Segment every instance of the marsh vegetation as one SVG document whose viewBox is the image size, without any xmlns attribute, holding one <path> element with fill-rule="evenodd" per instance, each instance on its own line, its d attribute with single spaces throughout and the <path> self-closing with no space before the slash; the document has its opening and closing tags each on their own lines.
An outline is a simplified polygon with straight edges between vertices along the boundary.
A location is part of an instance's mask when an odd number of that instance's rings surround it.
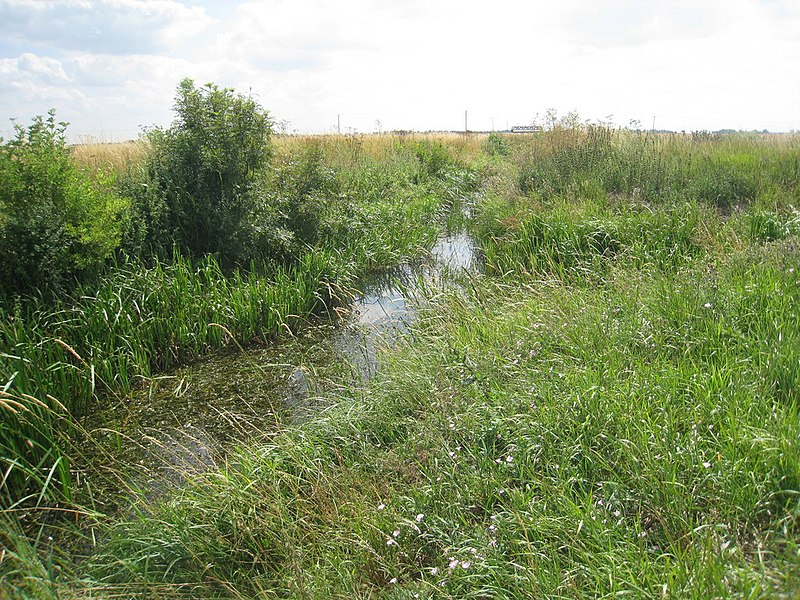
<svg viewBox="0 0 800 600">
<path fill-rule="evenodd" d="M 67 147 L 55 119 L 38 121 L 2 147 L 1 247 L 35 263 L 4 262 L 0 331 L 1 591 L 11 597 L 452 597 L 792 597 L 800 576 L 798 402 L 800 332 L 800 139 L 791 135 L 667 135 L 558 122 L 544 131 L 522 135 L 273 136 L 262 108 L 233 92 L 184 82 L 178 92 L 176 122 L 130 146 Z M 343 347 L 355 338 L 347 323 L 368 312 L 369 293 L 413 306 L 413 317 L 386 342 L 367 340 L 380 354 L 367 372 Z M 445 285 L 419 265 L 468 237 L 476 252 L 458 257 Z M 368 287 L 378 274 L 389 275 L 387 288 Z"/>
</svg>

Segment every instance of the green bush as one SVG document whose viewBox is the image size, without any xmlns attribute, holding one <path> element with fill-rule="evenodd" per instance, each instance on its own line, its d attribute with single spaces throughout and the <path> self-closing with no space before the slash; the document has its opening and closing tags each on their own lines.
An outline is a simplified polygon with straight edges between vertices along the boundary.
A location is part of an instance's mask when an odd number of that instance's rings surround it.
<svg viewBox="0 0 800 600">
<path fill-rule="evenodd" d="M 452 163 L 453 162 L 447 149 L 442 143 L 427 141 L 418 142 L 415 146 L 414 151 L 419 164 L 419 173 L 417 177 L 417 181 L 422 181 L 425 177 L 436 178 L 441 178 Z"/>
<path fill-rule="evenodd" d="M 303 248 L 315 245 L 319 240 L 321 221 L 332 198 L 338 198 L 342 192 L 336 171 L 325 163 L 322 148 L 314 144 L 295 156 L 292 156 L 275 170 L 270 186 L 268 206 L 279 214 L 279 221 L 273 223 L 271 229 L 272 237 L 262 236 L 262 243 L 274 255 L 298 255 L 303 253 Z M 283 238 L 276 237 L 274 232 L 283 232 Z"/>
<path fill-rule="evenodd" d="M 169 257 L 174 243 L 184 252 L 194 256 L 217 254 L 222 262 L 229 265 L 244 264 L 256 254 L 255 242 L 260 226 L 259 196 L 262 177 L 271 157 L 271 119 L 253 98 L 238 95 L 233 90 L 209 84 L 197 89 L 191 79 L 184 79 L 179 85 L 175 102 L 176 119 L 168 129 L 156 128 L 147 133 L 152 149 L 141 177 L 128 185 L 136 200 L 132 213 L 133 223 L 125 239 L 134 252 L 151 252 Z"/>
<path fill-rule="evenodd" d="M 508 156 L 510 153 L 510 148 L 506 139 L 498 133 L 490 133 L 485 140 L 483 147 L 484 152 L 485 152 L 491 156 Z"/>
<path fill-rule="evenodd" d="M 39 115 L 27 129 L 17 125 L 15 138 L 0 145 L 0 255 L 0 296 L 30 293 L 36 289 L 62 291 L 77 279 L 95 274 L 119 245 L 121 232 L 120 215 L 125 208 L 125 201 L 109 191 L 101 177 L 92 178 L 78 169 L 72 159 L 64 135 L 67 123 L 57 123 L 52 110 L 46 119 Z"/>
</svg>

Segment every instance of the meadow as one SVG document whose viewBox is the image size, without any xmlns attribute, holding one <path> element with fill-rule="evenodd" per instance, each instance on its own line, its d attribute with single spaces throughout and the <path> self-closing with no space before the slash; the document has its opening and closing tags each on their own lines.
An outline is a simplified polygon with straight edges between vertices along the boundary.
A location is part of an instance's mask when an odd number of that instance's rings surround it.
<svg viewBox="0 0 800 600">
<path fill-rule="evenodd" d="M 158 180 L 161 165 L 176 174 L 174 131 L 122 147 L 108 145 L 71 148 L 75 169 L 118 198 L 93 214 L 119 209 L 128 223 L 101 267 L 54 278 L 54 287 L 22 291 L 5 302 L 1 331 L 3 508 L 0 590 L 9 597 L 410 598 L 793 597 L 800 592 L 800 453 L 798 427 L 800 256 L 800 138 L 793 135 L 656 134 L 599 126 L 558 123 L 534 134 L 277 137 L 239 184 L 246 196 L 218 207 L 218 221 L 236 228 L 227 246 L 176 226 L 159 204 L 214 196 L 205 188 L 187 196 L 173 179 Z M 481 268 L 461 275 L 462 286 L 431 290 L 411 330 L 381 356 L 381 368 L 366 385 L 343 385 L 309 418 L 245 440 L 202 472 L 189 472 L 165 494 L 115 497 L 113 510 L 75 475 L 84 416 L 157 374 L 228 348 L 269 345 L 349 301 L 357 277 L 424 255 L 448 224 L 459 222 L 477 242 Z M 102 468 L 122 472 L 111 453 Z M 190 158 L 194 170 L 211 151 Z"/>
</svg>

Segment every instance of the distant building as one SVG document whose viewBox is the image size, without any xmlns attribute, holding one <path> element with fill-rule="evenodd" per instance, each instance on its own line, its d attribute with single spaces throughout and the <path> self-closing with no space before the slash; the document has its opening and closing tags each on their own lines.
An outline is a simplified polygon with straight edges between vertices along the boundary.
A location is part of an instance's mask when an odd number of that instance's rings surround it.
<svg viewBox="0 0 800 600">
<path fill-rule="evenodd" d="M 541 131 L 542 127 L 534 125 L 516 125 L 511 127 L 511 133 L 531 133 Z"/>
</svg>

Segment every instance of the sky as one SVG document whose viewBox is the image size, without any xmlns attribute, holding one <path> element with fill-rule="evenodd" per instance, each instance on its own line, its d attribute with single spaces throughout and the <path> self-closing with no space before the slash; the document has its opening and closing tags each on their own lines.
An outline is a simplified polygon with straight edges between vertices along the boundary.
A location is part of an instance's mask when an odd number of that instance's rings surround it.
<svg viewBox="0 0 800 600">
<path fill-rule="evenodd" d="M 213 83 L 253 97 L 269 112 L 279 131 L 294 133 L 457 130 L 469 130 L 501 130 L 513 125 L 542 124 L 548 111 L 578 114 L 582 121 L 681 131 L 733 129 L 800 130 L 800 0 L 380 0 L 256 0 L 213 2 L 206 0 L 0 0 L 0 137 L 11 137 L 14 123 L 22 125 L 54 108 L 74 141 L 120 141 L 137 137 L 146 127 L 170 126 L 177 83 L 186 76 L 200 84 Z"/>
</svg>

